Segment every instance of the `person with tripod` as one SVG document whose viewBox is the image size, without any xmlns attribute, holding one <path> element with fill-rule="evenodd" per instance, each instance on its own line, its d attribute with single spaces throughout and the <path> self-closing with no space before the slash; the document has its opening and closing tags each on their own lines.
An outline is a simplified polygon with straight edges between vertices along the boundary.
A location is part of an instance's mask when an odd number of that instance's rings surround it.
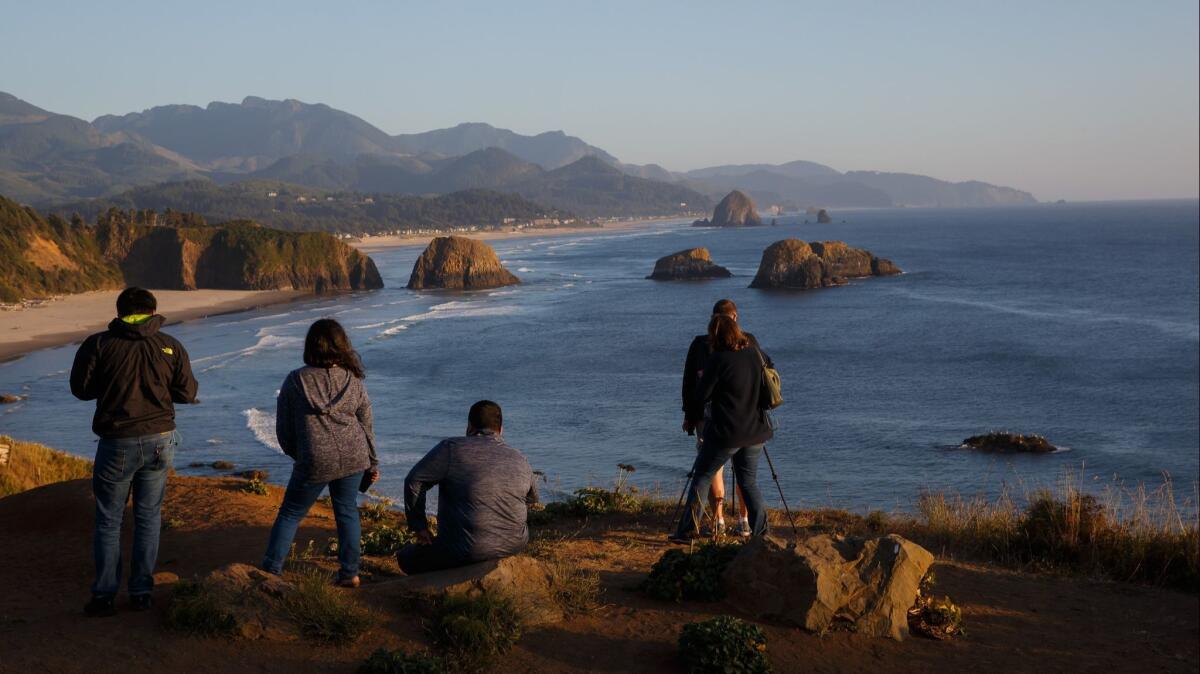
<svg viewBox="0 0 1200 674">
<path fill-rule="evenodd" d="M 703 424 L 701 448 L 692 469 L 692 479 L 682 517 L 669 541 L 686 543 L 699 536 L 704 494 L 709 491 L 714 477 L 727 461 L 732 459 L 736 481 L 741 490 L 743 502 L 746 506 L 752 535 L 761 535 L 767 532 L 767 511 L 763 497 L 757 485 L 757 465 L 765 444 L 773 435 L 761 396 L 767 358 L 758 346 L 741 330 L 733 316 L 725 313 L 714 313 L 709 323 L 708 338 L 711 351 L 697 385 L 696 399 L 710 406 L 710 415 Z"/>
<path fill-rule="evenodd" d="M 706 402 L 697 395 L 698 383 L 712 351 L 707 333 L 695 337 L 690 345 L 685 361 L 682 385 L 682 395 L 684 418 L 682 428 L 690 436 L 695 434 L 697 453 L 701 450 L 703 442 L 703 432 L 707 408 Z M 725 533 L 724 511 L 725 489 L 722 464 L 714 475 L 709 492 L 709 504 L 714 515 L 713 528 L 714 533 Z M 736 485 L 739 525 L 735 533 L 747 538 L 751 532 L 745 500 L 740 485 Z M 713 305 L 712 316 L 721 314 L 731 316 L 734 321 L 738 320 L 737 307 L 731 299 L 720 299 Z M 757 348 L 757 341 L 753 334 L 744 332 L 751 344 Z"/>
</svg>

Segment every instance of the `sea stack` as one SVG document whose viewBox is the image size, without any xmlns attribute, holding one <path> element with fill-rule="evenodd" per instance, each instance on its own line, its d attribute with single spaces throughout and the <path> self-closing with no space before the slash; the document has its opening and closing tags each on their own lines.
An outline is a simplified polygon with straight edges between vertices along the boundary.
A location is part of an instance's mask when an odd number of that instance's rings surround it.
<svg viewBox="0 0 1200 674">
<path fill-rule="evenodd" d="M 714 210 L 712 219 L 696 221 L 693 226 L 734 227 L 762 226 L 762 222 L 753 200 L 747 195 L 739 190 L 733 190 L 721 200 Z"/>
<path fill-rule="evenodd" d="M 832 219 L 829 215 L 826 209 L 820 209 L 817 213 L 817 224 L 825 224 L 832 223 Z"/>
<path fill-rule="evenodd" d="M 796 239 L 786 239 L 773 244 L 764 251 L 757 274 L 749 287 L 763 289 L 792 289 L 803 290 L 842 285 L 850 278 L 894 275 L 902 272 L 891 261 L 874 256 L 868 251 L 851 247 L 840 241 L 815 242 L 809 243 Z"/>
<path fill-rule="evenodd" d="M 726 268 L 715 264 L 711 259 L 709 251 L 705 248 L 692 248 L 659 258 L 656 262 L 653 272 L 646 278 L 654 280 L 699 280 L 717 278 L 727 278 L 733 275 Z"/>
<path fill-rule="evenodd" d="M 494 249 L 487 244 L 470 238 L 457 236 L 435 237 L 415 263 L 407 289 L 444 289 L 471 290 L 492 288 L 518 284 L 521 280 L 503 267 Z"/>
</svg>

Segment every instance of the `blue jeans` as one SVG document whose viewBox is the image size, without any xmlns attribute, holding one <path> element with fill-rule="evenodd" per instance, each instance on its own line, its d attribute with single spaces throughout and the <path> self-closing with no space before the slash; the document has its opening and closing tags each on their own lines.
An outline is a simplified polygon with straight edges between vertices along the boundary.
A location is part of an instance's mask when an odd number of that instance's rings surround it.
<svg viewBox="0 0 1200 674">
<path fill-rule="evenodd" d="M 96 577 L 91 589 L 94 595 L 113 596 L 118 591 L 122 569 L 120 538 L 125 506 L 132 487 L 134 524 L 129 591 L 131 595 L 150 594 L 154 588 L 153 575 L 158 551 L 161 526 L 161 511 L 167 478 L 180 437 L 176 430 L 165 433 L 118 439 L 101 439 L 98 445 L 92 480 L 95 503 L 95 522 L 93 548 Z"/>
<path fill-rule="evenodd" d="M 325 483 L 304 483 L 293 476 L 288 485 L 278 514 L 272 529 L 262 568 L 271 573 L 277 574 L 281 573 L 300 523 L 323 490 L 328 486 L 334 512 L 338 539 L 339 579 L 348 579 L 357 575 L 360 560 L 361 530 L 357 502 L 358 488 L 364 475 L 360 472 Z"/>
<path fill-rule="evenodd" d="M 687 537 L 697 534 L 702 520 L 704 495 L 708 493 L 715 473 L 732 458 L 736 483 L 741 487 L 753 536 L 767 533 L 767 511 L 763 497 L 757 485 L 757 465 L 765 445 L 761 444 L 744 447 L 724 449 L 710 448 L 706 442 L 698 454 L 693 467 L 693 477 L 683 514 L 678 524 L 676 536 Z"/>
</svg>

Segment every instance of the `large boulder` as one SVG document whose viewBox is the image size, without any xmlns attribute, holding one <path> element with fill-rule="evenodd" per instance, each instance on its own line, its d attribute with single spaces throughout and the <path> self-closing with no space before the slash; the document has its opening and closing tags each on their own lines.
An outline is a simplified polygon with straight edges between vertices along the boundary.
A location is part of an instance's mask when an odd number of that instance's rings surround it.
<svg viewBox="0 0 1200 674">
<path fill-rule="evenodd" d="M 281 607 L 281 602 L 294 592 L 296 588 L 291 582 L 247 564 L 233 563 L 212 571 L 199 582 L 204 591 L 212 595 L 217 601 L 221 609 L 233 617 L 238 635 L 248 639 L 267 639 L 277 641 L 295 640 L 296 633 Z"/>
<path fill-rule="evenodd" d="M 412 289 L 431 289 L 435 288 L 468 290 L 500 287 L 521 283 L 517 277 L 503 267 L 493 248 L 484 242 L 460 236 L 435 237 L 415 263 L 407 288 Z"/>
<path fill-rule="evenodd" d="M 694 226 L 732 227 L 761 226 L 762 222 L 753 200 L 747 195 L 739 190 L 733 190 L 716 206 L 711 220 L 695 221 Z"/>
<path fill-rule="evenodd" d="M 902 271 L 889 260 L 876 257 L 866 250 L 851 247 L 840 241 L 815 242 L 809 243 L 796 239 L 786 239 L 773 244 L 764 251 L 758 271 L 750 287 L 756 288 L 812 289 L 846 284 L 847 279 L 898 274 Z"/>
<path fill-rule="evenodd" d="M 920 583 L 935 557 L 921 546 L 893 534 L 877 538 L 859 539 L 818 535 L 790 545 L 768 535 L 747 543 L 725 570 L 722 580 L 728 602 L 757 617 L 772 619 L 819 633 L 825 632 L 839 623 L 863 635 L 889 637 L 900 641 L 908 632 L 908 611 L 916 602 Z"/>
<path fill-rule="evenodd" d="M 448 595 L 489 593 L 508 595 L 517 605 L 526 625 L 543 625 L 561 622 L 565 615 L 554 598 L 552 574 L 546 564 L 529 556 L 518 555 L 447 570 L 408 576 L 379 586 L 381 590 L 411 597 L 436 598 Z"/>
<path fill-rule="evenodd" d="M 715 264 L 711 259 L 709 251 L 705 248 L 692 248 L 659 258 L 656 262 L 653 272 L 646 278 L 656 280 L 690 280 L 720 278 L 726 278 L 732 276 L 728 269 Z"/>
</svg>

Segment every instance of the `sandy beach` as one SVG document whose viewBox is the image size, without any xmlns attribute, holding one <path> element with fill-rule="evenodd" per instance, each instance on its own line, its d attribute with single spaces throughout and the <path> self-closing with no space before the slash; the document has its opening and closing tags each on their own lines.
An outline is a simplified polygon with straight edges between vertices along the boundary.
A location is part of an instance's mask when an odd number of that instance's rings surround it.
<svg viewBox="0 0 1200 674">
<path fill-rule="evenodd" d="M 488 241 L 500 241 L 519 238 L 582 235 L 641 228 L 657 223 L 667 222 L 684 219 L 676 216 L 666 217 L 635 219 L 606 223 L 599 227 L 577 226 L 566 226 L 505 231 L 453 232 L 453 235 Z M 372 236 L 356 241 L 349 241 L 350 245 L 369 254 L 373 251 L 406 246 L 427 245 L 433 238 L 447 234 L 420 234 L 416 235 L 401 235 Z"/>
<path fill-rule="evenodd" d="M 89 292 L 60 298 L 24 308 L 0 311 L 0 362 L 34 350 L 71 343 L 103 329 L 115 315 L 115 302 L 119 290 Z M 187 291 L 155 290 L 160 312 L 170 324 L 217 314 L 240 311 L 294 300 L 310 295 L 301 291 L 284 290 L 270 291 L 204 290 Z"/>
</svg>

